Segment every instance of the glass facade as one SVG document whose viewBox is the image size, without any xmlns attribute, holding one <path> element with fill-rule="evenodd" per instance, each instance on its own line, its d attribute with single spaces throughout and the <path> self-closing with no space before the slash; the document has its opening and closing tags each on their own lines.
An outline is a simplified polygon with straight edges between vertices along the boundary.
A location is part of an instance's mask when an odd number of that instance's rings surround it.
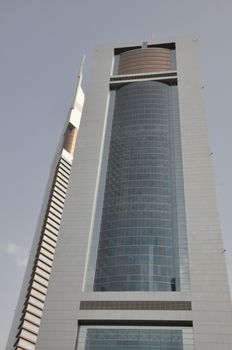
<svg viewBox="0 0 232 350">
<path fill-rule="evenodd" d="M 174 104 L 178 104 L 173 93 L 173 87 L 160 82 L 149 81 L 131 83 L 119 89 L 116 93 L 107 172 L 101 225 L 94 285 L 94 291 L 173 291 L 180 290 L 180 268 L 179 264 L 177 203 L 175 168 L 176 164 L 175 147 L 174 141 L 175 131 L 173 116 Z"/>
<path fill-rule="evenodd" d="M 178 327 L 156 326 L 88 326 L 90 325 L 85 326 L 81 325 L 78 330 L 77 345 L 77 350 L 153 350 L 194 350 L 193 329 L 192 327 Z"/>
<path fill-rule="evenodd" d="M 88 329 L 87 334 L 85 345 L 85 350 L 126 350 L 130 349 L 137 350 L 150 350 L 154 349 L 173 350 L 183 350 L 183 344 L 182 331 L 177 329 L 132 329 Z"/>
</svg>

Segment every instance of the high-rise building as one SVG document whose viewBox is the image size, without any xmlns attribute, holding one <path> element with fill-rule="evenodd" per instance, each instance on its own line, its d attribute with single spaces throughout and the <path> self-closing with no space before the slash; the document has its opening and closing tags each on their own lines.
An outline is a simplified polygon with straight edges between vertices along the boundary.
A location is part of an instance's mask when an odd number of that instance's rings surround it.
<svg viewBox="0 0 232 350">
<path fill-rule="evenodd" d="M 83 57 L 78 78 L 76 90 L 73 103 L 69 113 L 59 145 L 52 165 L 45 195 L 34 239 L 29 259 L 14 318 L 8 340 L 6 349 L 25 349 L 32 350 L 36 348 L 37 340 L 41 322 L 50 278 L 58 239 L 60 226 L 72 165 L 73 157 L 75 149 L 84 101 L 84 94 L 81 87 L 82 75 L 82 70 L 84 59 Z"/>
<path fill-rule="evenodd" d="M 232 315 L 224 252 L 218 217 L 213 177 L 211 153 L 208 145 L 207 128 L 202 96 L 202 88 L 197 57 L 197 39 L 186 39 L 100 46 L 96 48 L 82 115 L 81 126 L 75 153 L 74 148 L 84 98 L 79 82 L 75 100 L 66 129 L 53 166 L 39 224 L 8 343 L 7 350 L 103 350 L 148 350 L 152 349 L 175 350 L 230 350 L 232 346 Z"/>
</svg>

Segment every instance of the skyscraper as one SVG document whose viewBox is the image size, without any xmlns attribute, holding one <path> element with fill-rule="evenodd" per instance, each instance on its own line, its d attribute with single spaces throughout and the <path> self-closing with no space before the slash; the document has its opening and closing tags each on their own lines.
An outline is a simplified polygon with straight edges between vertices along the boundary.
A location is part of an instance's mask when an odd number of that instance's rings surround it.
<svg viewBox="0 0 232 350">
<path fill-rule="evenodd" d="M 197 39 L 190 38 L 163 42 L 149 42 L 100 46 L 96 48 L 82 115 L 81 126 L 75 154 L 74 147 L 83 101 L 82 91 L 78 83 L 77 94 L 65 135 L 65 141 L 59 149 L 41 216 L 41 220 L 34 244 L 7 349 L 42 350 L 46 349 L 67 350 L 129 349 L 200 350 L 229 350 L 232 346 L 232 316 L 224 253 L 216 204 L 211 159 L 207 138 L 207 129 L 202 96 L 202 87 L 197 60 Z M 72 114 L 79 108 L 78 116 L 73 119 Z M 61 159 L 64 154 L 68 159 Z"/>
<path fill-rule="evenodd" d="M 78 78 L 73 104 L 70 110 L 58 148 L 52 165 L 45 195 L 31 251 L 14 318 L 7 344 L 7 349 L 35 349 L 44 307 L 56 249 L 59 233 L 60 226 L 72 164 L 84 100 L 84 94 L 81 87 L 82 75 L 82 70 L 84 59 L 83 57 Z"/>
</svg>

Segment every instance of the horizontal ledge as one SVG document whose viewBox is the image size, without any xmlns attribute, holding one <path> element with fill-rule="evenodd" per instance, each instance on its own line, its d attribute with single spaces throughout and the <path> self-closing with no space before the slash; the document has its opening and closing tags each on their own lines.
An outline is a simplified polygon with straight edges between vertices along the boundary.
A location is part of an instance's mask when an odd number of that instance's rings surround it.
<svg viewBox="0 0 232 350">
<path fill-rule="evenodd" d="M 158 310 L 173 311 L 171 310 L 178 311 L 188 311 L 192 310 L 191 301 L 80 301 L 80 310 L 149 310 Z"/>
<path fill-rule="evenodd" d="M 177 70 L 161 70 L 163 71 L 156 72 L 138 73 L 124 74 L 120 74 L 112 75 L 111 74 L 110 79 L 114 80 L 116 78 L 129 78 L 129 77 L 133 78 L 137 76 L 145 76 L 149 77 L 152 73 L 153 76 L 153 74 L 157 76 L 158 74 L 165 75 L 177 75 Z"/>
<path fill-rule="evenodd" d="M 111 91 L 114 90 L 120 89 L 122 87 L 131 83 L 140 82 L 144 82 L 155 81 L 160 82 L 166 84 L 170 86 L 177 85 L 177 77 L 175 76 L 173 77 L 161 77 L 141 78 L 132 78 L 129 80 L 125 79 L 118 81 L 110 81 L 110 82 L 109 86 Z"/>
<path fill-rule="evenodd" d="M 79 326 L 83 325 L 90 326 L 94 325 L 97 326 L 149 326 L 156 326 L 177 327 L 193 327 L 193 321 L 191 320 L 122 320 L 98 319 L 92 320 L 94 319 L 81 319 L 77 321 Z"/>
<path fill-rule="evenodd" d="M 169 77 L 177 77 L 177 72 L 175 71 L 166 71 L 164 72 L 153 72 L 147 73 L 131 74 L 125 75 L 111 76 L 110 81 L 110 82 L 127 80 L 144 79 L 152 78 Z"/>
</svg>

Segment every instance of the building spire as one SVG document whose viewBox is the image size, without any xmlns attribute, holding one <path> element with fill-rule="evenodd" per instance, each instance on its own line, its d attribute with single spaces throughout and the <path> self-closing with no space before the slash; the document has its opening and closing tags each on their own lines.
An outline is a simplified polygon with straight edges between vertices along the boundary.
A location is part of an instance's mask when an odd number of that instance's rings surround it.
<svg viewBox="0 0 232 350">
<path fill-rule="evenodd" d="M 85 55 L 83 55 L 81 62 L 79 71 L 78 76 L 77 82 L 76 89 L 73 102 L 72 108 L 76 108 L 77 107 L 78 91 L 81 86 L 82 78 L 82 73 L 85 57 Z"/>
</svg>

